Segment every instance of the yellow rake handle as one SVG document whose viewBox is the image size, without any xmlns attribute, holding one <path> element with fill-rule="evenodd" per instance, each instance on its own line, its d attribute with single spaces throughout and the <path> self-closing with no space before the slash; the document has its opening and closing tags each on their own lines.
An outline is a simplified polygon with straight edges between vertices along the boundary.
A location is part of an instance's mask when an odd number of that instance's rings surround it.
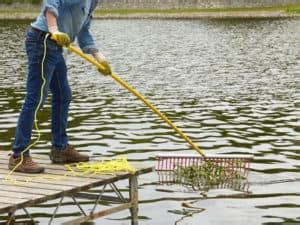
<svg viewBox="0 0 300 225">
<path fill-rule="evenodd" d="M 190 138 L 185 135 L 178 127 L 159 110 L 152 104 L 143 96 L 136 90 L 127 83 L 117 76 L 117 75 L 113 73 L 109 75 L 116 81 L 124 87 L 131 93 L 140 99 L 147 106 L 151 109 L 170 126 L 185 140 L 192 146 L 194 150 L 195 150 L 201 155 L 205 158 L 205 155 L 203 151 L 196 145 L 192 142 Z M 75 47 L 71 45 L 67 47 L 69 51 L 73 52 L 81 57 L 85 59 L 100 69 L 104 69 L 101 64 L 100 64 L 92 57 L 82 52 L 82 51 Z"/>
</svg>

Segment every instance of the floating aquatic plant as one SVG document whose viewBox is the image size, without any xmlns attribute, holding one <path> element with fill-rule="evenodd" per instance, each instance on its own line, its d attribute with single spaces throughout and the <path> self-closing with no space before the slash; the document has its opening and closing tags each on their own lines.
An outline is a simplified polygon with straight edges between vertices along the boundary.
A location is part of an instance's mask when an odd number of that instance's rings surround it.
<svg viewBox="0 0 300 225">
<path fill-rule="evenodd" d="M 179 183 L 187 184 L 193 187 L 201 187 L 217 185 L 230 181 L 235 180 L 245 179 L 241 172 L 233 169 L 235 167 L 225 167 L 212 162 L 207 161 L 199 165 L 195 165 L 184 167 L 179 167 L 174 170 L 174 174 L 175 180 Z"/>
</svg>

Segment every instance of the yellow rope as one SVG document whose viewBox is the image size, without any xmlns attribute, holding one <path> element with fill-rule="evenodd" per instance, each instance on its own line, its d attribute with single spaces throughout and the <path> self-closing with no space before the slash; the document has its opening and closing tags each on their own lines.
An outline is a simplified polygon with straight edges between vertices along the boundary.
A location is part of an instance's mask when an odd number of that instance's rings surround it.
<svg viewBox="0 0 300 225">
<path fill-rule="evenodd" d="M 119 172 L 128 172 L 132 174 L 136 173 L 136 169 L 131 165 L 129 163 L 126 158 L 118 158 L 114 160 L 103 161 L 91 163 L 80 163 L 65 165 L 66 168 L 74 175 L 91 174 L 89 175 L 100 174 L 113 174 Z"/>
</svg>

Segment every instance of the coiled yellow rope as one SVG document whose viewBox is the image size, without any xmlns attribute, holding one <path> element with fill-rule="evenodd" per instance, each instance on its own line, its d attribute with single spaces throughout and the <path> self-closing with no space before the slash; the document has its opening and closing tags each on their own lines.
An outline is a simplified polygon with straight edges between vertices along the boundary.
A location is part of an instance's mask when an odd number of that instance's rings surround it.
<svg viewBox="0 0 300 225">
<path fill-rule="evenodd" d="M 89 175 L 97 174 L 113 174 L 119 172 L 128 172 L 133 174 L 137 171 L 136 170 L 127 160 L 127 158 L 118 158 L 114 160 L 105 161 L 90 163 L 86 163 L 66 164 L 65 166 L 72 174 L 73 175 L 91 174 Z"/>
</svg>

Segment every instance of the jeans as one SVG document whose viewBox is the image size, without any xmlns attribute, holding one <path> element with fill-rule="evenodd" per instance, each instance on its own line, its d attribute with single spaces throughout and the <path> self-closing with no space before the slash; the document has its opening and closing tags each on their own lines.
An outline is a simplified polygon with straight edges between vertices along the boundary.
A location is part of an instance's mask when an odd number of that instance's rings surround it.
<svg viewBox="0 0 300 225">
<path fill-rule="evenodd" d="M 40 101 L 41 97 L 43 97 L 39 110 L 45 101 L 49 88 L 52 93 L 52 125 L 51 129 L 52 137 L 52 147 L 58 150 L 62 150 L 65 149 L 68 143 L 68 138 L 66 132 L 69 106 L 71 99 L 71 91 L 67 77 L 67 69 L 63 55 L 62 48 L 48 37 L 46 41 L 46 55 L 44 61 L 43 59 L 45 46 L 44 45 L 44 41 L 46 37 L 46 33 L 32 28 L 30 28 L 27 33 L 25 44 L 28 61 L 27 90 L 24 103 L 21 110 L 16 130 L 15 139 L 13 146 L 14 155 L 18 155 L 29 146 L 34 122 L 34 116 Z M 43 73 L 46 81 L 42 96 L 41 92 L 43 81 L 42 77 Z M 27 150 L 25 154 L 30 154 Z"/>
</svg>

